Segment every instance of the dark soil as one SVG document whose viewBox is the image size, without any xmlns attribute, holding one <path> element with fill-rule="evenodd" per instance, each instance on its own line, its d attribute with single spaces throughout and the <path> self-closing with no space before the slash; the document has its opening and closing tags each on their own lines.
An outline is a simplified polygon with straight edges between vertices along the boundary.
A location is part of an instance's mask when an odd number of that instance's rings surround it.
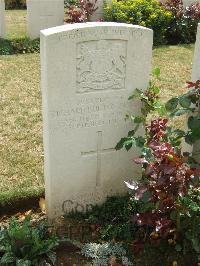
<svg viewBox="0 0 200 266">
<path fill-rule="evenodd" d="M 24 212 L 30 209 L 37 209 L 38 207 L 39 198 L 44 197 L 43 193 L 42 195 L 30 197 L 31 198 L 23 198 L 11 201 L 3 204 L 0 201 L 0 220 L 2 216 L 9 215 L 14 215 L 18 212 Z"/>
<path fill-rule="evenodd" d="M 85 257 L 81 256 L 80 251 L 80 249 L 76 247 L 69 244 L 62 244 L 57 250 L 57 261 L 56 266 L 85 266 L 87 265 L 88 266 L 92 264 L 88 262 Z"/>
</svg>

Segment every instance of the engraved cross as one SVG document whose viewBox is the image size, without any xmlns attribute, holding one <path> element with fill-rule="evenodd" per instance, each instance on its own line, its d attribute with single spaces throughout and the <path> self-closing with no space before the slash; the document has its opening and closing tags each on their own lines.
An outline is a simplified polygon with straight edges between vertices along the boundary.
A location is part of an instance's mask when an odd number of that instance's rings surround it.
<svg viewBox="0 0 200 266">
<path fill-rule="evenodd" d="M 96 151 L 81 152 L 81 155 L 84 156 L 96 155 L 97 156 L 97 160 L 96 177 L 96 186 L 99 186 L 101 183 L 101 155 L 110 152 L 114 152 L 115 150 L 114 148 L 102 149 L 102 131 L 98 131 L 97 134 L 97 147 Z"/>
</svg>

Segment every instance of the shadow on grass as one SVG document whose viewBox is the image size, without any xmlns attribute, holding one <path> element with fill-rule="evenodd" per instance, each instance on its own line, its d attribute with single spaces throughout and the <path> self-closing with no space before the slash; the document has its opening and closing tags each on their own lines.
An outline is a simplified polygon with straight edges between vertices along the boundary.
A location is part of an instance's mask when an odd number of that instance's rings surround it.
<svg viewBox="0 0 200 266">
<path fill-rule="evenodd" d="M 163 45 L 153 46 L 153 50 L 157 50 L 160 49 L 164 51 L 165 50 L 167 50 L 168 51 L 170 47 L 175 48 L 176 46 L 177 50 L 179 48 L 184 48 L 188 50 L 193 50 L 194 46 L 194 43 L 189 43 L 191 44 L 181 44 L 167 45 Z"/>
<path fill-rule="evenodd" d="M 12 193 L 13 195 L 9 192 L 7 193 L 1 193 L 0 196 L 0 217 L 6 215 L 10 215 L 18 213 L 16 212 L 21 212 L 25 211 L 29 209 L 35 209 L 39 207 L 39 199 L 42 197 L 44 197 L 44 189 L 41 189 L 37 191 L 38 192 L 32 191 L 28 193 L 27 191 L 23 193 L 23 191 L 19 191 L 18 193 L 14 192 Z"/>
</svg>

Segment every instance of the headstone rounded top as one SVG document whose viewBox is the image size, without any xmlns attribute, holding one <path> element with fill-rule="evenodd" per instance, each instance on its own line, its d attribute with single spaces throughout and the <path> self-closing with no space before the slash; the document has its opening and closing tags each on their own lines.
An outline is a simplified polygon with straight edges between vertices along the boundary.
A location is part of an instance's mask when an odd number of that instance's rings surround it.
<svg viewBox="0 0 200 266">
<path fill-rule="evenodd" d="M 123 27 L 135 29 L 144 31 L 144 30 L 148 31 L 152 31 L 151 29 L 141 26 L 123 23 L 109 22 L 89 22 L 85 23 L 81 23 L 67 24 L 60 26 L 50 28 L 46 29 L 40 31 L 42 35 L 46 36 L 50 36 L 56 34 L 69 31 L 87 28 L 91 28 L 106 27 L 110 27 L 108 28 L 115 27 Z"/>
</svg>

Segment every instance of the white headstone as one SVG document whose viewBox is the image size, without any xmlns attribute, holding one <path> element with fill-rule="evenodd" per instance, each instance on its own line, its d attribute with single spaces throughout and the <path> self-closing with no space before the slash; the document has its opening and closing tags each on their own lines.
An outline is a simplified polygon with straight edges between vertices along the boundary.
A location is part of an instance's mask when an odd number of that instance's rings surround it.
<svg viewBox="0 0 200 266">
<path fill-rule="evenodd" d="M 5 35 L 5 4 L 4 0 L 0 0 L 0 37 L 4 37 Z"/>
<path fill-rule="evenodd" d="M 63 25 L 64 21 L 64 0 L 27 0 L 27 17 L 28 33 L 30 37 L 30 38 L 34 39 L 39 37 L 40 35 L 40 30 L 45 29 L 52 27 Z"/>
<path fill-rule="evenodd" d="M 200 22 L 198 25 L 196 39 L 194 55 L 193 61 L 192 74 L 192 81 L 194 82 L 198 80 L 200 80 Z M 195 158 L 200 164 L 200 141 L 199 141 L 194 144 L 193 150 L 195 157 Z"/>
<path fill-rule="evenodd" d="M 153 34 L 152 30 L 142 27 L 124 24 L 112 23 L 86 23 L 82 24 L 72 24 L 41 31 L 41 55 L 42 77 L 44 136 L 45 178 L 47 210 L 50 219 L 72 209 L 83 211 L 93 204 L 101 202 L 109 195 L 125 192 L 126 188 L 123 181 L 138 177 L 141 173 L 141 169 L 133 163 L 131 159 L 141 153 L 137 149 L 127 152 L 123 150 L 115 151 L 115 147 L 118 141 L 127 134 L 130 129 L 130 124 L 124 118 L 127 113 L 138 114 L 140 107 L 138 102 L 132 103 L 127 100 L 136 88 L 145 89 L 148 84 L 151 65 Z"/>
<path fill-rule="evenodd" d="M 199 4 L 200 2 L 200 0 L 182 0 L 184 8 L 185 7 L 187 7 L 194 3 L 198 2 Z M 165 0 L 158 0 L 162 3 L 165 3 L 167 1 Z"/>
<path fill-rule="evenodd" d="M 90 21 L 94 21 L 93 22 L 100 20 L 103 20 L 103 11 L 104 3 L 106 2 L 108 4 L 112 4 L 112 0 L 97 0 L 95 7 L 95 11 L 90 17 Z M 95 0 L 90 0 L 92 4 L 93 2 L 94 4 Z"/>
<path fill-rule="evenodd" d="M 200 22 L 198 25 L 196 39 L 194 55 L 193 61 L 192 74 L 192 80 L 195 81 L 199 79 L 200 79 Z"/>
<path fill-rule="evenodd" d="M 187 7 L 194 3 L 199 2 L 200 4 L 200 1 L 198 0 L 183 0 L 183 3 L 184 7 Z"/>
</svg>

